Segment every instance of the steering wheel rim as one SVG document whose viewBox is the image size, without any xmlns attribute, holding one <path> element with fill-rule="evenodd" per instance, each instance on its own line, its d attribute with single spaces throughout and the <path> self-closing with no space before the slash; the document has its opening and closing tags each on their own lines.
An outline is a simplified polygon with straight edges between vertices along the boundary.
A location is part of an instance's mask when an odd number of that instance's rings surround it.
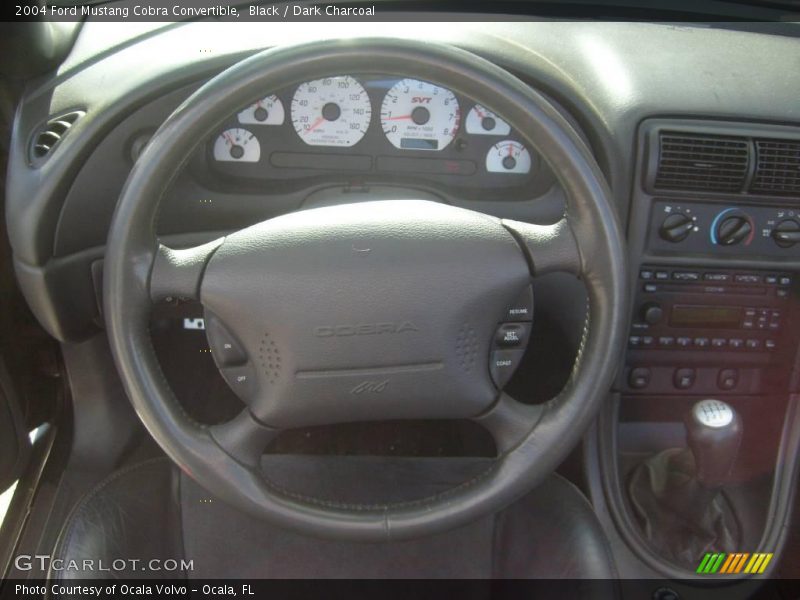
<svg viewBox="0 0 800 600">
<path fill-rule="evenodd" d="M 148 431 L 176 464 L 212 493 L 241 510 L 302 532 L 331 538 L 367 541 L 414 538 L 456 527 L 507 505 L 537 485 L 566 457 L 596 414 L 611 385 L 623 344 L 627 311 L 626 264 L 621 231 L 603 175 L 587 148 L 550 102 L 504 70 L 468 52 L 444 45 L 387 39 L 318 42 L 268 50 L 237 63 L 201 87 L 164 122 L 134 165 L 117 205 L 110 230 L 104 267 L 104 305 L 108 336 L 116 364 L 131 402 Z M 199 144 L 229 116 L 263 92 L 341 72 L 370 73 L 404 76 L 412 69 L 414 77 L 437 82 L 497 111 L 549 163 L 567 194 L 566 217 L 552 227 L 501 221 L 526 253 L 532 277 L 554 271 L 568 271 L 583 278 L 588 292 L 589 316 L 573 372 L 562 393 L 540 407 L 523 406 L 502 393 L 489 409 L 473 416 L 494 434 L 502 455 L 487 472 L 441 495 L 397 505 L 345 506 L 303 497 L 277 487 L 261 474 L 258 463 L 259 452 L 274 433 L 247 410 L 224 427 L 207 427 L 193 421 L 179 404 L 159 366 L 147 329 L 151 301 L 170 293 L 198 298 L 204 269 L 224 239 L 187 250 L 172 250 L 159 244 L 155 229 L 162 194 Z"/>
</svg>

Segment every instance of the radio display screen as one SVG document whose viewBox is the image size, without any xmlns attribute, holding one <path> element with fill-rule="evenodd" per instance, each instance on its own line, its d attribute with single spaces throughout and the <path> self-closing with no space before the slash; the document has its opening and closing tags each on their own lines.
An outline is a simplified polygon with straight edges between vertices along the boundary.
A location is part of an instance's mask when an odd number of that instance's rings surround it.
<svg viewBox="0 0 800 600">
<path fill-rule="evenodd" d="M 672 308 L 670 320 L 670 325 L 677 327 L 719 329 L 739 329 L 742 319 L 742 307 L 720 306 L 707 306 L 677 305 Z"/>
</svg>

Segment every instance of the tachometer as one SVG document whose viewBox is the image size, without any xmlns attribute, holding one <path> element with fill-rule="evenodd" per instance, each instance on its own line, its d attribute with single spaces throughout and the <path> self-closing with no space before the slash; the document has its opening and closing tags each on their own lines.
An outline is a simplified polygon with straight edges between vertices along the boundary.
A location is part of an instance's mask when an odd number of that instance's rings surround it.
<svg viewBox="0 0 800 600">
<path fill-rule="evenodd" d="M 241 128 L 233 128 L 225 131 L 219 135 L 215 142 L 213 149 L 213 156 L 215 160 L 220 161 L 245 162 L 258 162 L 260 155 L 260 145 L 257 138 L 248 130 Z"/>
<path fill-rule="evenodd" d="M 276 95 L 272 95 L 257 101 L 246 109 L 238 113 L 238 121 L 242 124 L 271 125 L 283 125 L 285 118 L 284 107 L 280 99 Z"/>
<path fill-rule="evenodd" d="M 510 132 L 510 126 L 492 112 L 480 105 L 476 105 L 468 112 L 465 122 L 465 129 L 468 134 L 487 135 L 508 135 Z"/>
<path fill-rule="evenodd" d="M 385 95 L 381 109 L 381 123 L 388 140 L 398 149 L 442 150 L 453 140 L 458 130 L 461 115 L 457 100 L 450 90 L 430 83 L 413 79 L 403 79 L 395 84 Z"/>
<path fill-rule="evenodd" d="M 502 173 L 525 174 L 530 172 L 531 166 L 531 156 L 529 152 L 523 145 L 518 142 L 509 140 L 499 142 L 490 148 L 486 158 L 486 169 L 490 172 Z"/>
<path fill-rule="evenodd" d="M 300 138 L 309 145 L 350 147 L 362 139 L 368 128 L 371 116 L 371 106 L 369 97 L 361 84 L 351 76 L 339 76 L 320 79 L 301 84 L 296 91 L 292 100 L 291 111 L 292 123 Z"/>
</svg>

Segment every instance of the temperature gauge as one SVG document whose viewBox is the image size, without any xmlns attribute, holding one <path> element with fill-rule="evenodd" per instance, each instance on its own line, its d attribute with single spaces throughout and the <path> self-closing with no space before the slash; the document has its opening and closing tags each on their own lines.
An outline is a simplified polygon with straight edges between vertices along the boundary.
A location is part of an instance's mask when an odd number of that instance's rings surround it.
<svg viewBox="0 0 800 600">
<path fill-rule="evenodd" d="M 213 156 L 216 161 L 241 162 L 258 162 L 260 157 L 260 145 L 257 138 L 250 131 L 240 128 L 233 128 L 225 131 L 219 135 L 214 144 L 213 151 Z"/>
<path fill-rule="evenodd" d="M 491 147 L 486 157 L 486 168 L 488 172 L 502 173 L 525 174 L 529 173 L 531 169 L 531 156 L 529 152 L 523 145 L 518 142 L 509 140 L 499 142 Z"/>
<path fill-rule="evenodd" d="M 508 135 L 510 132 L 510 125 L 498 117 L 493 113 L 480 105 L 475 105 L 468 113 L 465 123 L 466 132 L 469 134 L 484 135 Z"/>
<path fill-rule="evenodd" d="M 272 95 L 257 101 L 246 109 L 238 113 L 238 121 L 242 124 L 271 125 L 283 125 L 285 117 L 284 107 L 280 99 L 276 95 Z"/>
</svg>

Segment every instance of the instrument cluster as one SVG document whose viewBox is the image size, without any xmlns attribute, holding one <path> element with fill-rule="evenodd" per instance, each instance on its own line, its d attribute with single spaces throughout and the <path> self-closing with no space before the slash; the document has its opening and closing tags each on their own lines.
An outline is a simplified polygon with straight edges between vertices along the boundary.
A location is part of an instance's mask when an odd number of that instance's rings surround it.
<svg viewBox="0 0 800 600">
<path fill-rule="evenodd" d="M 552 183 L 552 177 L 533 150 L 528 148 L 505 121 L 489 109 L 444 87 L 419 79 L 371 76 L 336 75 L 302 83 L 264 96 L 232 117 L 208 145 L 207 158 L 213 172 L 229 180 L 293 180 L 313 176 L 368 180 L 408 179 L 409 175 L 420 179 L 468 188 L 482 187 L 524 188 L 536 179 Z"/>
</svg>

